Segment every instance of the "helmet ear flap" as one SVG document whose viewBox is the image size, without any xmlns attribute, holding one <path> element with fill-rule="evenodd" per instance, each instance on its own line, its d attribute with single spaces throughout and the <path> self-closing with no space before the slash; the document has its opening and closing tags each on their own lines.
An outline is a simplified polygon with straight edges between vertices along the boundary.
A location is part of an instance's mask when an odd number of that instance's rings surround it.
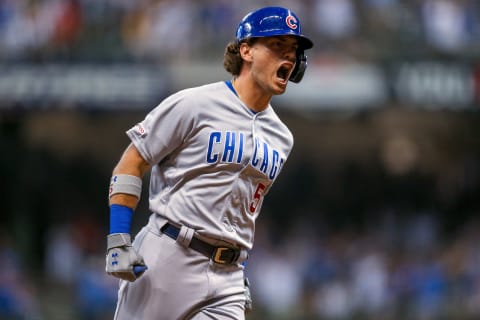
<svg viewBox="0 0 480 320">
<path fill-rule="evenodd" d="M 303 51 L 303 50 L 299 52 L 298 52 L 296 56 L 296 62 L 295 67 L 289 79 L 291 81 L 295 83 L 299 83 L 302 79 L 306 70 L 307 64 L 307 58 Z"/>
</svg>

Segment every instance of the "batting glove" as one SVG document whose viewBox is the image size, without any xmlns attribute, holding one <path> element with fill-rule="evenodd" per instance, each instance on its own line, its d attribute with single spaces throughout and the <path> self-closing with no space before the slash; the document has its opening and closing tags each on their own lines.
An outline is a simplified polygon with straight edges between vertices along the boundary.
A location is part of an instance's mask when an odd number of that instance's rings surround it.
<svg viewBox="0 0 480 320">
<path fill-rule="evenodd" d="M 115 233 L 107 235 L 107 244 L 106 267 L 106 271 L 108 274 L 118 278 L 132 282 L 141 276 L 145 272 L 147 268 L 142 257 L 136 252 L 131 243 L 131 236 L 127 233 Z"/>
</svg>

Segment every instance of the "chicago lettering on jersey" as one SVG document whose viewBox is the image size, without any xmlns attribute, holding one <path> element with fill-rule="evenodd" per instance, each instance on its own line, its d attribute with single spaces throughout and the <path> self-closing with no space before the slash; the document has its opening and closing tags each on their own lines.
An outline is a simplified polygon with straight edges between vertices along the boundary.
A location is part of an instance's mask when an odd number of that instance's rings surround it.
<svg viewBox="0 0 480 320">
<path fill-rule="evenodd" d="M 243 132 L 229 131 L 224 132 L 214 131 L 209 134 L 208 145 L 206 155 L 206 162 L 210 164 L 217 163 L 241 163 L 245 156 L 250 158 L 250 164 L 255 168 L 268 176 L 269 180 L 274 180 L 285 160 L 281 158 L 279 152 L 265 142 L 255 138 L 254 144 L 253 155 L 244 155 L 245 145 L 245 135 Z"/>
</svg>

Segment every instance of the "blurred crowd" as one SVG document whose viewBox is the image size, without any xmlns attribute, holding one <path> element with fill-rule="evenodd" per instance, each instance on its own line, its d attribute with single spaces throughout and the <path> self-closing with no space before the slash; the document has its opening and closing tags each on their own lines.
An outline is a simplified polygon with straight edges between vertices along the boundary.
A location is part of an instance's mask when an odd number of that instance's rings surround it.
<svg viewBox="0 0 480 320">
<path fill-rule="evenodd" d="M 290 225 L 286 237 L 259 232 L 256 247 L 247 268 L 258 312 L 257 319 L 327 319 L 331 320 L 368 319 L 402 320 L 407 319 L 429 320 L 476 319 L 480 318 L 480 225 L 476 219 L 468 221 L 458 233 L 447 237 L 439 230 L 438 222 L 430 213 L 416 212 L 416 216 L 405 219 L 386 214 L 382 221 L 372 221 L 370 229 L 361 231 L 348 229 L 337 232 L 323 233 L 317 222 L 313 223 L 304 218 L 297 223 Z"/>
<path fill-rule="evenodd" d="M 84 216 L 72 219 L 69 223 L 58 225 L 51 225 L 45 239 L 36 239 L 46 247 L 42 266 L 35 271 L 29 265 L 30 261 L 12 241 L 13 236 L 9 233 L 1 234 L 0 253 L 0 319 L 25 320 L 68 319 L 111 319 L 114 311 L 118 286 L 118 282 L 115 278 L 107 276 L 104 271 L 104 260 L 103 245 L 104 233 L 99 223 Z"/>
<path fill-rule="evenodd" d="M 419 57 L 434 54 L 468 58 L 477 56 L 480 51 L 480 3 L 475 0 L 336 0 L 275 1 L 261 0 L 247 2 L 239 0 L 202 0 L 196 1 L 178 0 L 0 0 L 0 59 L 7 62 L 22 61 L 42 62 L 47 61 L 92 61 L 113 62 L 120 61 L 168 63 L 169 59 L 209 59 L 213 52 L 222 53 L 227 42 L 233 40 L 236 25 L 247 12 L 257 7 L 267 5 L 280 5 L 290 7 L 301 17 L 304 31 L 316 42 L 316 55 L 329 54 L 350 59 L 393 59 L 400 56 Z"/>
</svg>

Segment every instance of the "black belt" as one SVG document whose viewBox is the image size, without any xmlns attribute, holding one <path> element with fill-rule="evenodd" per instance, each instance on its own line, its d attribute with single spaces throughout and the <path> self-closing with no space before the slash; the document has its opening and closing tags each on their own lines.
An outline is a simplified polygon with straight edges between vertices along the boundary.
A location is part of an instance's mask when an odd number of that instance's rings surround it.
<svg viewBox="0 0 480 320">
<path fill-rule="evenodd" d="M 227 247 L 219 247 L 211 245 L 193 236 L 188 247 L 212 259 L 215 263 L 222 264 L 231 264 L 235 263 L 238 259 L 240 255 L 241 251 L 239 249 L 235 249 Z M 180 230 L 181 229 L 167 222 L 161 229 L 162 232 L 171 238 L 177 240 Z"/>
</svg>

